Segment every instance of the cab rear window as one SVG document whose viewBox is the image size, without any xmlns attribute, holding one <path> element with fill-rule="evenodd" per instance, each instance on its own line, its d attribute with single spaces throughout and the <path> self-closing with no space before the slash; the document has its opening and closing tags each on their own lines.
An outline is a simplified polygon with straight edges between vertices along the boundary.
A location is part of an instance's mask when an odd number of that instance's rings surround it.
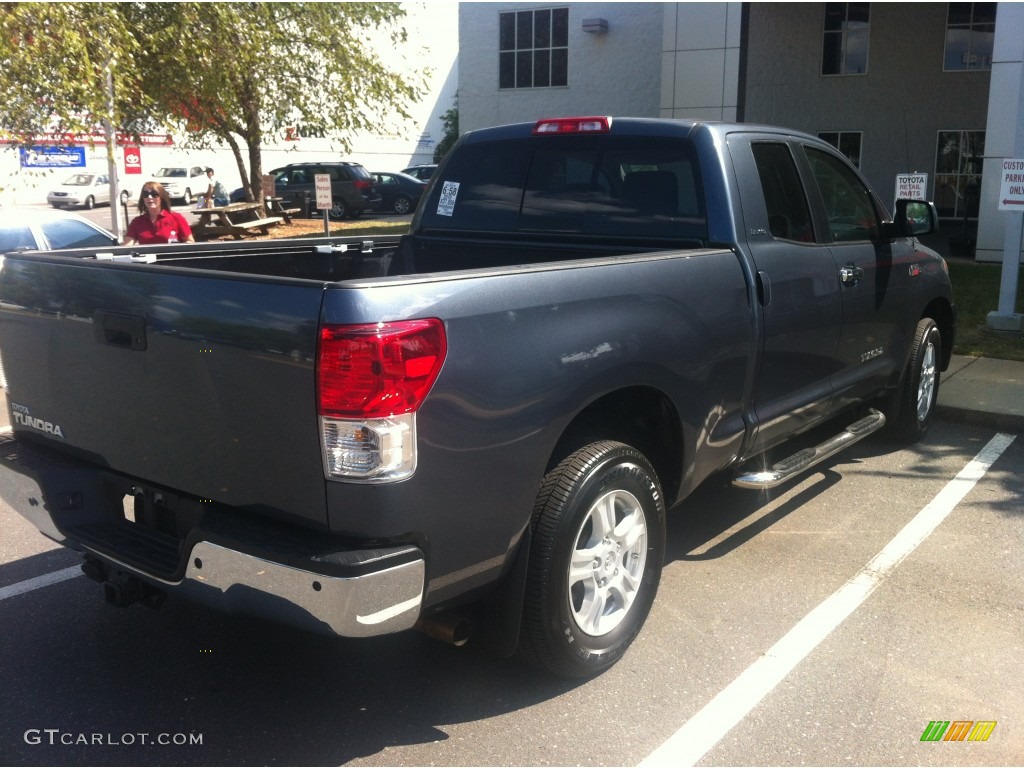
<svg viewBox="0 0 1024 768">
<path fill-rule="evenodd" d="M 706 239 L 707 227 L 703 195 L 693 145 L 685 139 L 641 137 L 586 136 L 553 136 L 462 145 L 433 187 L 424 209 L 422 226 L 427 229 L 597 235 L 635 239 Z"/>
</svg>

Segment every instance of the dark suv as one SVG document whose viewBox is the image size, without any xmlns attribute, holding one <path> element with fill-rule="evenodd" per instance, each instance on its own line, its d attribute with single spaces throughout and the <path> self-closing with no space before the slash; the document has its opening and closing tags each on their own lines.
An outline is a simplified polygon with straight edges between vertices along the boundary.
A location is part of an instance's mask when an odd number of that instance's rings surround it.
<svg viewBox="0 0 1024 768">
<path fill-rule="evenodd" d="M 331 179 L 333 207 L 328 212 L 331 219 L 340 219 L 360 216 L 365 209 L 378 204 L 381 200 L 375 180 L 363 166 L 356 162 L 341 162 L 295 163 L 269 171 L 275 180 L 275 196 L 283 198 L 286 205 L 297 206 L 305 211 L 308 199 L 310 212 L 316 214 L 315 174 L 329 174 Z"/>
</svg>

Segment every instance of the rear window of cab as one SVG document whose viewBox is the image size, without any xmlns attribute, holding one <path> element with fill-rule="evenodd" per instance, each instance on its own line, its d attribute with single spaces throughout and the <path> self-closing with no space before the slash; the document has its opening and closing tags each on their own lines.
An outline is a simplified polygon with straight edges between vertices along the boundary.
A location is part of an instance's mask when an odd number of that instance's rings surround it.
<svg viewBox="0 0 1024 768">
<path fill-rule="evenodd" d="M 705 208 L 694 148 L 687 139 L 671 138 L 594 135 L 548 136 L 463 144 L 453 156 L 434 185 L 423 211 L 422 228 L 482 232 L 507 232 L 600 235 L 619 238 L 705 240 L 707 233 Z"/>
</svg>

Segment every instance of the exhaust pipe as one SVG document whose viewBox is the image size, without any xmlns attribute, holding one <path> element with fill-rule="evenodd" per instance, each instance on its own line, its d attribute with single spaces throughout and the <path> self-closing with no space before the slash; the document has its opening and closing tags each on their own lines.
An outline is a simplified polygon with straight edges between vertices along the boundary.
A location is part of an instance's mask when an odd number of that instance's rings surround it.
<svg viewBox="0 0 1024 768">
<path fill-rule="evenodd" d="M 471 632 L 471 622 L 464 617 L 447 613 L 444 613 L 421 618 L 415 623 L 414 628 L 433 638 L 457 647 L 462 647 L 468 642 Z"/>
</svg>

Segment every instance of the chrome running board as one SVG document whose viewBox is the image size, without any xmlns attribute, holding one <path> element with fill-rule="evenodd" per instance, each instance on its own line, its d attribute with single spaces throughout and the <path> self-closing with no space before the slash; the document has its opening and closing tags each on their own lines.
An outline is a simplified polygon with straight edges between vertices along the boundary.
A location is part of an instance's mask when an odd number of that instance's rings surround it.
<svg viewBox="0 0 1024 768">
<path fill-rule="evenodd" d="M 867 415 L 849 426 L 841 432 L 816 446 L 804 449 L 778 462 L 768 469 L 740 474 L 733 481 L 734 486 L 750 489 L 771 489 L 785 482 L 882 428 L 886 422 L 884 414 L 871 408 Z"/>
</svg>

